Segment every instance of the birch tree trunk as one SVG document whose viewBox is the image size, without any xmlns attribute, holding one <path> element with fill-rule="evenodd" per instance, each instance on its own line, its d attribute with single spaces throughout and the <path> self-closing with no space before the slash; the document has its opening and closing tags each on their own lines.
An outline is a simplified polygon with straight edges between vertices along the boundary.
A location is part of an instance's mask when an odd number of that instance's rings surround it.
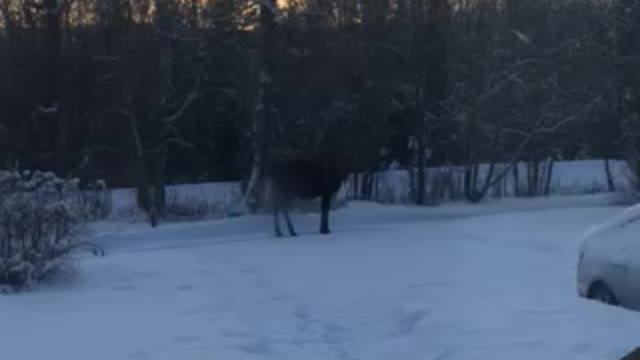
<svg viewBox="0 0 640 360">
<path fill-rule="evenodd" d="M 259 55 L 254 58 L 251 71 L 251 86 L 257 86 L 256 97 L 257 101 L 254 109 L 250 109 L 252 113 L 254 134 L 254 151 L 250 175 L 243 199 L 244 212 L 248 210 L 249 198 L 254 197 L 258 200 L 257 207 L 261 208 L 264 204 L 259 200 L 260 184 L 269 164 L 268 153 L 271 146 L 273 123 L 273 81 L 275 33 L 275 12 L 277 8 L 275 0 L 264 0 L 260 5 L 261 50 Z"/>
</svg>

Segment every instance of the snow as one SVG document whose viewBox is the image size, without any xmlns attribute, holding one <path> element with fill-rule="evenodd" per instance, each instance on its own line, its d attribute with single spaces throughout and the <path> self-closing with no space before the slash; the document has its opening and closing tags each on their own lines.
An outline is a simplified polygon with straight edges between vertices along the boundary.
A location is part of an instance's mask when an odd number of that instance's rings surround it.
<svg viewBox="0 0 640 360">
<path fill-rule="evenodd" d="M 229 182 L 218 182 L 216 183 L 184 184 L 170 185 L 166 187 L 167 202 L 170 204 L 176 204 L 195 208 L 202 204 L 210 208 L 210 213 L 215 208 L 223 209 L 226 206 L 236 203 L 241 193 L 240 187 L 239 183 Z M 143 216 L 137 205 L 135 189 L 125 188 L 111 189 L 112 207 L 110 219 L 130 219 Z"/>
<path fill-rule="evenodd" d="M 560 161 L 554 163 L 550 186 L 550 195 L 572 195 L 607 192 L 608 184 L 603 160 L 593 159 L 592 160 Z M 393 203 L 401 203 L 406 202 L 409 195 L 410 183 L 407 171 L 398 169 L 381 172 L 377 174 L 377 188 L 374 192 L 381 201 Z M 494 185 L 488 192 L 489 196 L 502 197 L 509 197 L 514 196 L 514 189 L 515 181 L 510 170 L 503 180 Z M 620 188 L 627 184 L 629 176 L 628 168 L 625 161 L 611 160 L 610 164 L 612 179 L 615 185 Z M 460 192 L 463 182 L 464 168 L 460 166 L 446 166 L 444 167 L 428 168 L 426 172 L 427 179 L 431 179 L 443 172 L 451 172 Z M 525 190 L 526 186 L 527 167 L 525 163 L 518 163 L 520 187 Z M 481 164 L 478 171 L 480 184 L 484 181 L 489 168 L 489 164 Z M 503 164 L 496 164 L 494 175 L 502 172 Z M 429 189 L 429 181 L 426 188 Z"/>
<path fill-rule="evenodd" d="M 271 236 L 270 216 L 261 216 L 165 225 L 155 229 L 116 221 L 94 225 L 107 251 L 106 258 L 79 257 L 79 273 L 72 282 L 47 286 L 31 293 L 0 297 L 0 335 L 3 358 L 17 360 L 66 359 L 122 360 L 127 359 L 334 360 L 517 359 L 617 359 L 637 346 L 638 313 L 581 299 L 576 295 L 575 268 L 578 247 L 586 227 L 622 210 L 606 205 L 606 196 L 585 196 L 523 201 L 491 202 L 475 206 L 453 204 L 433 209 L 353 203 L 333 214 L 332 235 L 317 235 L 318 218 L 315 214 L 297 215 L 293 219 L 303 236 L 277 239 Z"/>
<path fill-rule="evenodd" d="M 230 214 L 242 212 L 239 202 L 242 197 L 241 184 L 234 182 L 220 182 L 216 183 L 184 184 L 167 186 L 167 195 L 169 204 L 176 204 L 189 208 L 197 208 L 203 205 L 208 209 L 208 217 L 224 217 Z M 608 187 L 603 160 L 568 161 L 559 161 L 554 164 L 550 192 L 554 195 L 578 195 L 607 192 Z M 377 173 L 377 189 L 374 194 L 376 200 L 397 204 L 408 203 L 410 184 L 407 171 L 400 168 Z M 112 211 L 110 219 L 144 220 L 144 216 L 137 207 L 135 190 L 126 188 L 112 189 Z M 611 160 L 610 164 L 614 183 L 620 187 L 625 184 L 628 177 L 626 162 Z M 503 181 L 495 185 L 489 193 L 491 197 L 497 192 L 502 197 L 512 197 L 514 180 L 511 173 Z M 459 167 L 445 167 L 441 168 L 428 168 L 427 179 L 433 178 L 434 174 L 444 171 L 453 171 L 459 185 L 462 184 L 463 169 Z M 352 193 L 352 182 L 348 181 L 338 194 L 338 198 L 344 199 Z M 488 164 L 482 164 L 479 169 L 479 178 L 483 179 L 488 169 Z M 526 164 L 519 164 L 521 183 L 526 177 Z M 496 169 L 497 174 L 500 170 L 500 164 Z"/>
</svg>

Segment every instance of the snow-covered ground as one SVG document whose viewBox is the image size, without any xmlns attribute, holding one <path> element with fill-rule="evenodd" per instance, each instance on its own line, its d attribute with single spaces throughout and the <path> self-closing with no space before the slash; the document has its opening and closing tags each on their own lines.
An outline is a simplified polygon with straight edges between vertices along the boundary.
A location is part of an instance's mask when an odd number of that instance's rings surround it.
<svg viewBox="0 0 640 360">
<path fill-rule="evenodd" d="M 333 235 L 316 235 L 317 216 L 300 214 L 294 219 L 303 237 L 275 239 L 271 234 L 270 217 L 249 217 L 184 224 L 166 224 L 157 229 L 121 223 L 105 223 L 95 227 L 109 252 L 105 258 L 83 257 L 78 263 L 80 272 L 74 282 L 47 287 L 30 293 L 0 297 L 0 358 L 15 360 L 121 360 L 128 359 L 195 360 L 199 359 L 250 360 L 254 359 L 307 360 L 543 359 L 584 360 L 617 359 L 637 345 L 640 314 L 579 299 L 575 289 L 576 248 L 587 227 L 621 210 L 607 206 L 603 195 L 554 199 L 504 202 L 474 206 L 450 205 L 434 208 L 392 207 L 355 202 L 333 214 Z"/>
</svg>

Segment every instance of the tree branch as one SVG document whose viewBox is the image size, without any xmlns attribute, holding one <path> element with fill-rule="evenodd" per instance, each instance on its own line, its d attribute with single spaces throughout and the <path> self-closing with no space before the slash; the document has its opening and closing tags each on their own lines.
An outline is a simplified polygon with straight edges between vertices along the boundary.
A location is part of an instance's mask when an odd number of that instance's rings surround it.
<svg viewBox="0 0 640 360">
<path fill-rule="evenodd" d="M 192 90 L 187 96 L 177 111 L 173 113 L 173 114 L 162 119 L 162 122 L 166 124 L 170 124 L 174 122 L 181 117 L 189 106 L 199 97 L 198 92 L 199 86 L 202 78 L 198 78 Z"/>
<path fill-rule="evenodd" d="M 485 183 L 481 192 L 484 193 L 490 188 L 502 180 L 502 179 L 517 163 L 526 146 L 532 141 L 535 136 L 542 134 L 554 133 L 557 130 L 566 124 L 576 119 L 578 116 L 572 115 L 561 120 L 550 128 L 539 128 L 529 133 L 525 139 L 520 144 L 507 164 L 497 176 L 492 180 Z"/>
</svg>

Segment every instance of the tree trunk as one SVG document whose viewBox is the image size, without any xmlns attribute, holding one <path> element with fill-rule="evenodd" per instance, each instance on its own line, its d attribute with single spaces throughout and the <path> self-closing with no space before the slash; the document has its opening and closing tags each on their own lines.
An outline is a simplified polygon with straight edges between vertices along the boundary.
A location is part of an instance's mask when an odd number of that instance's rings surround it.
<svg viewBox="0 0 640 360">
<path fill-rule="evenodd" d="M 504 181 L 500 181 L 496 183 L 493 188 L 493 197 L 496 198 L 500 198 L 502 194 L 502 190 L 504 183 Z"/>
<path fill-rule="evenodd" d="M 422 134 L 419 134 L 418 147 L 418 157 L 417 166 L 418 164 L 417 173 L 417 184 L 416 205 L 424 205 L 425 201 L 426 187 L 425 164 L 425 151 L 423 138 Z"/>
<path fill-rule="evenodd" d="M 379 188 L 379 179 L 376 173 L 374 172 L 372 175 L 372 179 L 373 195 L 374 199 L 378 201 L 382 199 L 380 199 Z"/>
<path fill-rule="evenodd" d="M 505 197 L 508 196 L 508 176 L 504 176 L 503 179 L 501 190 L 501 197 Z M 503 163 L 501 170 L 503 170 L 506 165 L 504 164 Z"/>
<path fill-rule="evenodd" d="M 164 141 L 167 125 L 167 120 L 163 118 L 157 118 L 152 120 L 156 123 L 151 130 L 151 148 L 147 155 L 148 166 L 150 179 L 151 206 L 150 211 L 151 224 L 155 227 L 160 219 L 165 216 L 166 204 L 165 188 L 166 174 L 166 161 L 168 154 L 168 146 Z M 167 98 L 172 95 L 170 94 L 173 65 L 173 54 L 171 43 L 166 39 L 162 39 L 161 42 L 158 77 L 161 97 Z M 161 25 L 165 25 L 164 20 L 160 19 Z M 165 26 L 169 27 L 168 22 Z"/>
<path fill-rule="evenodd" d="M 478 180 L 480 164 L 473 162 L 473 163 L 466 165 L 464 177 L 465 197 L 472 202 L 479 202 L 486 194 L 490 187 L 485 188 L 484 186 L 478 191 Z M 489 171 L 488 176 L 492 176 L 493 171 L 494 163 L 492 163 L 489 168 L 490 172 Z M 485 179 L 485 183 L 491 179 Z"/>
<path fill-rule="evenodd" d="M 489 165 L 482 187 L 477 191 L 475 184 L 473 190 L 474 192 L 472 197 L 470 200 L 473 202 L 480 202 L 486 195 L 491 188 L 493 186 L 497 183 L 494 179 L 495 165 L 497 164 L 493 160 Z M 478 173 L 478 165 L 476 164 L 475 175 L 477 179 Z"/>
<path fill-rule="evenodd" d="M 472 167 L 472 172 L 471 177 L 472 175 L 471 182 L 471 188 L 473 192 L 477 192 L 478 179 L 480 167 L 480 163 L 474 163 Z"/>
<path fill-rule="evenodd" d="M 539 181 L 538 171 L 539 167 L 539 163 L 536 159 L 531 161 L 527 162 L 527 197 L 533 197 L 537 194 Z"/>
<path fill-rule="evenodd" d="M 515 164 L 515 166 L 513 166 L 513 177 L 514 185 L 513 183 L 514 189 L 514 194 L 516 197 L 520 197 L 520 188 L 519 169 L 519 164 Z"/>
<path fill-rule="evenodd" d="M 470 199 L 472 198 L 473 189 L 472 186 L 472 170 L 473 164 L 469 163 L 468 162 L 465 166 L 464 170 L 463 181 L 464 182 L 463 186 L 464 194 L 465 198 Z"/>
<path fill-rule="evenodd" d="M 425 121 L 424 117 L 425 113 L 424 101 L 423 97 L 424 95 L 420 88 L 420 85 L 416 85 L 415 90 L 415 94 L 417 101 L 415 119 L 417 127 L 417 158 L 416 199 L 416 205 L 423 205 L 425 201 L 426 191 L 426 181 L 425 168 L 426 164 L 425 153 Z"/>
<path fill-rule="evenodd" d="M 416 193 L 417 191 L 415 182 L 414 165 L 410 164 L 407 169 L 409 183 L 409 187 L 408 198 L 407 200 L 412 202 L 416 200 Z"/>
<path fill-rule="evenodd" d="M 359 193 L 359 175 L 357 172 L 352 175 L 352 195 L 354 199 L 358 199 Z"/>
<path fill-rule="evenodd" d="M 257 82 L 258 91 L 256 95 L 258 102 L 261 106 L 257 106 L 253 109 L 254 125 L 256 140 L 251 174 L 249 183 L 244 198 L 245 205 L 250 195 L 256 195 L 257 185 L 265 174 L 265 170 L 269 167 L 269 152 L 272 146 L 273 132 L 273 99 L 274 93 L 273 82 L 275 59 L 275 17 L 273 11 L 276 7 L 275 0 L 265 0 L 260 6 L 261 51 L 258 58 L 254 58 L 252 80 Z M 255 205 L 260 208 L 266 204 L 259 203 Z M 259 108 L 261 108 L 261 117 L 257 113 Z M 255 199 L 261 199 L 257 195 Z"/>
<path fill-rule="evenodd" d="M 369 172 L 366 177 L 366 190 L 367 200 L 375 200 L 374 187 L 375 172 Z"/>
<path fill-rule="evenodd" d="M 544 196 L 548 196 L 550 195 L 553 176 L 553 171 L 555 163 L 554 159 L 550 159 L 547 164 L 546 177 L 544 187 Z"/>
<path fill-rule="evenodd" d="M 359 197 L 361 199 L 368 199 L 368 182 L 369 174 L 365 172 L 361 178 L 360 190 Z"/>
<path fill-rule="evenodd" d="M 244 212 L 256 210 L 249 203 L 251 197 L 255 197 L 258 182 L 264 167 L 264 160 L 263 156 L 264 149 L 263 144 L 264 140 L 264 128 L 263 124 L 260 120 L 258 112 L 259 107 L 262 97 L 262 88 L 259 79 L 259 70 L 258 59 L 254 56 L 249 72 L 249 80 L 248 78 L 249 87 L 247 96 L 248 100 L 248 112 L 255 136 L 252 143 L 253 153 L 250 173 L 246 188 L 244 192 L 242 203 L 245 207 Z"/>
<path fill-rule="evenodd" d="M 46 0 L 45 4 L 47 31 L 48 59 L 50 67 L 48 72 L 49 80 L 48 78 L 47 106 L 55 108 L 55 121 L 57 124 L 57 130 L 55 150 L 55 169 L 58 176 L 64 177 L 66 173 L 68 160 L 68 118 L 69 114 L 64 114 L 61 94 L 62 86 L 61 82 L 63 73 L 62 64 L 62 30 L 60 6 L 57 0 Z"/>
<path fill-rule="evenodd" d="M 424 76 L 420 75 L 417 72 L 414 76 L 414 84 L 415 110 L 413 115 L 414 125 L 416 130 L 417 154 L 417 161 L 416 196 L 415 201 L 417 205 L 424 205 L 426 192 L 425 185 L 425 109 Z M 421 45 L 422 39 L 419 38 L 421 19 L 419 16 L 422 4 L 419 0 L 411 0 L 412 28 L 411 57 L 416 65 L 420 60 Z"/>
<path fill-rule="evenodd" d="M 69 152 L 68 131 L 69 133 L 68 124 L 68 117 L 71 115 L 62 110 L 64 110 L 61 104 L 57 114 L 58 125 L 56 143 L 56 172 L 60 177 L 64 177 L 67 175 Z"/>
<path fill-rule="evenodd" d="M 610 165 L 610 160 L 607 158 L 605 158 L 604 163 L 606 177 L 607 181 L 608 189 L 609 192 L 615 192 L 616 190 L 615 182 L 614 182 L 612 173 Z"/>
<path fill-rule="evenodd" d="M 135 145 L 136 171 L 137 186 L 136 186 L 138 206 L 145 211 L 148 212 L 152 209 L 152 197 L 153 197 L 150 186 L 146 161 L 144 151 L 137 121 L 132 115 L 128 115 L 129 123 L 132 137 Z"/>
<path fill-rule="evenodd" d="M 541 176 L 540 175 L 541 165 L 540 161 L 536 161 L 534 164 L 533 169 L 533 183 L 532 181 L 533 186 L 533 190 L 531 196 L 536 196 L 540 194 L 540 180 Z"/>
</svg>

